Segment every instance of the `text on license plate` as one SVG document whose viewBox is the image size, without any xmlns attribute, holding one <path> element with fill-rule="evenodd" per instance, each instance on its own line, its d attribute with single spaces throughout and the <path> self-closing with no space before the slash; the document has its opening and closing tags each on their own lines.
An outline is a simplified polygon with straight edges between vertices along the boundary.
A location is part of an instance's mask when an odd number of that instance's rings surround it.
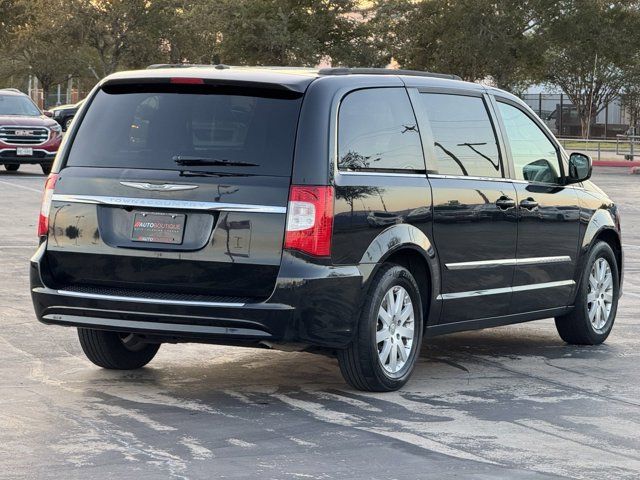
<svg viewBox="0 0 640 480">
<path fill-rule="evenodd" d="M 183 240 L 184 230 L 186 215 L 182 214 L 135 212 L 131 237 L 132 241 L 143 242 L 173 244 L 181 244 Z"/>
<path fill-rule="evenodd" d="M 16 151 L 16 155 L 19 156 L 29 156 L 33 155 L 33 148 L 29 147 L 18 147 Z"/>
</svg>

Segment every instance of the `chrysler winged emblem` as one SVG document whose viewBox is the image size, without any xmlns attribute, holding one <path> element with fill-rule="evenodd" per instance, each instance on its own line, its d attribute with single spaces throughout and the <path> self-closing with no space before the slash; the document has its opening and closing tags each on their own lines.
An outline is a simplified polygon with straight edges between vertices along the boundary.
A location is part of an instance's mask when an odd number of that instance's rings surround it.
<svg viewBox="0 0 640 480">
<path fill-rule="evenodd" d="M 198 188 L 198 185 L 176 184 L 160 184 L 141 182 L 131 182 L 121 181 L 120 184 L 124 186 L 143 190 L 152 191 L 177 191 L 190 190 Z"/>
</svg>

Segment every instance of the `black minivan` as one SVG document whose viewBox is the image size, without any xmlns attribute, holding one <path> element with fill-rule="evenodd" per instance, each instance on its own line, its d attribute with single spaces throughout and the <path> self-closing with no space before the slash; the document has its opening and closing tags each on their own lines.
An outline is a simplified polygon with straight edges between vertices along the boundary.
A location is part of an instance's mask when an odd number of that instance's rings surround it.
<svg viewBox="0 0 640 480">
<path fill-rule="evenodd" d="M 31 290 L 37 316 L 43 323 L 77 327 L 82 348 L 92 362 L 107 369 L 136 369 L 148 363 L 164 342 L 195 342 L 321 351 L 336 354 L 345 379 L 358 390 L 387 391 L 402 387 L 412 372 L 424 337 L 553 317 L 562 340 L 574 344 L 600 344 L 612 330 L 622 283 L 623 260 L 618 209 L 590 180 L 591 160 L 580 152 L 567 155 L 547 128 L 523 102 L 506 92 L 442 75 L 400 70 L 331 68 L 319 70 L 214 66 L 165 67 L 109 75 L 91 92 L 65 138 L 45 188 L 38 229 L 41 244 L 31 261 Z"/>
</svg>

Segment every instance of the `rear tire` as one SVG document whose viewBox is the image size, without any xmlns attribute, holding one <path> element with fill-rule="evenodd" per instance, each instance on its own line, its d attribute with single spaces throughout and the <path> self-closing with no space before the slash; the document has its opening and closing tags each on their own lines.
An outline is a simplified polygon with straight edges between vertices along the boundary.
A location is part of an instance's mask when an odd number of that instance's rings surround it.
<svg viewBox="0 0 640 480">
<path fill-rule="evenodd" d="M 586 345 L 595 345 L 603 343 L 611 332 L 615 319 L 617 309 L 619 292 L 619 280 L 618 267 L 613 250 L 606 242 L 600 241 L 593 246 L 585 265 L 579 285 L 573 310 L 569 313 L 555 319 L 556 328 L 561 338 L 569 344 Z"/>
<path fill-rule="evenodd" d="M 83 350 L 88 359 L 96 365 L 106 369 L 131 370 L 143 367 L 153 359 L 161 344 L 142 343 L 133 335 L 123 334 L 115 332 L 78 328 L 78 336 Z"/>
<path fill-rule="evenodd" d="M 20 166 L 19 164 L 5 164 L 5 169 L 10 172 L 14 172 L 19 170 Z"/>
<path fill-rule="evenodd" d="M 45 175 L 49 175 L 52 169 L 52 164 L 41 164 L 41 167 L 42 171 Z"/>
<path fill-rule="evenodd" d="M 387 264 L 382 266 L 372 281 L 362 306 L 355 339 L 347 348 L 338 351 L 338 360 L 343 377 L 353 387 L 359 390 L 381 392 L 398 390 L 407 382 L 413 370 L 420 351 L 423 328 L 423 314 L 420 291 L 414 278 L 410 272 L 401 266 Z"/>
</svg>

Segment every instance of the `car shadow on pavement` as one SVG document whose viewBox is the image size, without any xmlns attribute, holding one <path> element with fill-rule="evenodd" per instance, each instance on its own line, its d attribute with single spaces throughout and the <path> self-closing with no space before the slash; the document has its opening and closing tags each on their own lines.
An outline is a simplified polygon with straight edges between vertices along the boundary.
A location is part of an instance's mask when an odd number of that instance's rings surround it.
<svg viewBox="0 0 640 480">
<path fill-rule="evenodd" d="M 147 367 L 137 371 L 123 372 L 90 368 L 80 374 L 86 382 L 136 386 L 140 388 L 169 388 L 178 392 L 183 388 L 194 389 L 206 398 L 208 393 L 228 389 L 265 389 L 272 390 L 298 388 L 317 390 L 331 389 L 352 390 L 342 379 L 336 358 L 314 354 L 260 349 L 181 344 L 177 345 L 163 345 L 156 359 Z M 531 364 L 541 368 L 558 368 L 549 362 L 583 359 L 603 360 L 616 354 L 607 344 L 595 347 L 568 346 L 550 331 L 538 332 L 529 327 L 502 327 L 425 339 L 417 366 L 412 377 L 402 390 L 427 389 L 436 382 L 461 380 L 466 387 L 470 373 L 492 366 L 499 369 L 519 368 Z"/>
</svg>

